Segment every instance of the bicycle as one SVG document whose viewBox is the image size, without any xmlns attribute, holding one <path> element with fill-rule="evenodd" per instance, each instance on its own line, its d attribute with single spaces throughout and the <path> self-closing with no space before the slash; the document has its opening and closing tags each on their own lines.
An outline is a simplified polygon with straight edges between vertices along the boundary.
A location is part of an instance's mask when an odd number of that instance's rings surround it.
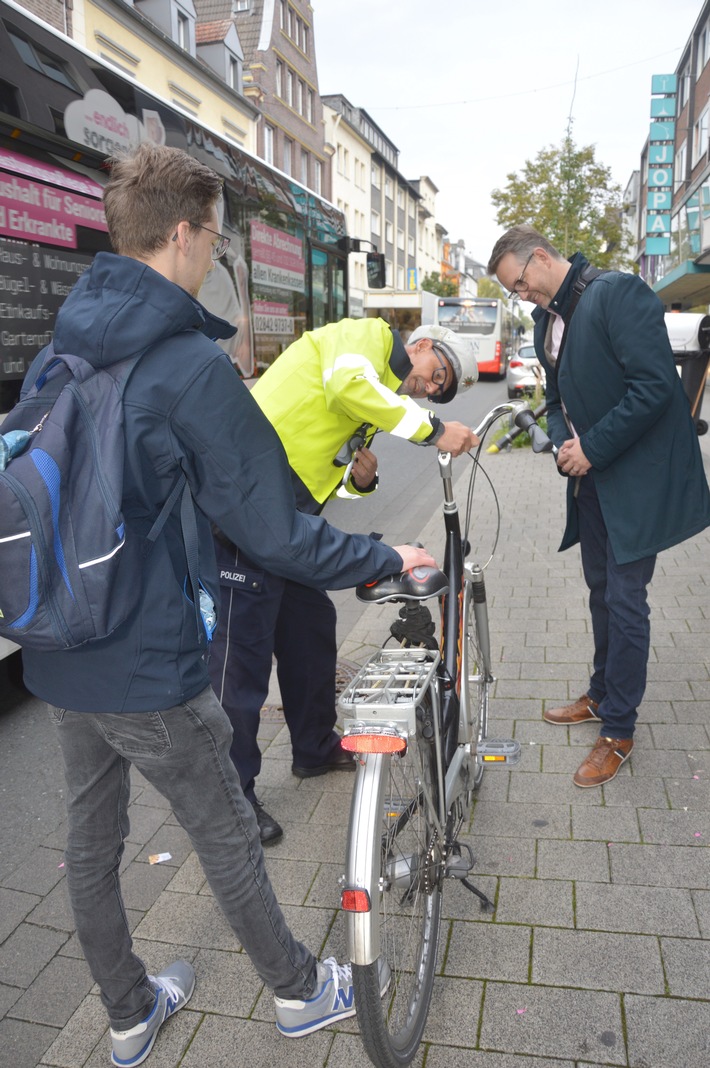
<svg viewBox="0 0 710 1068">
<path fill-rule="evenodd" d="M 454 877 L 480 898 L 483 908 L 493 905 L 468 879 L 474 860 L 469 846 L 457 839 L 469 819 L 473 799 L 487 765 L 514 765 L 520 758 L 519 742 L 488 739 L 488 701 L 493 678 L 484 572 L 479 564 L 466 562 L 473 482 L 484 437 L 492 424 L 506 413 L 516 412 L 515 423 L 528 431 L 535 451 L 556 451 L 527 408 L 503 403 L 488 413 L 474 432 L 480 438 L 469 489 L 467 518 L 463 536 L 452 484 L 452 457 L 446 452 L 437 455 L 443 485 L 446 544 L 443 570 L 422 567 L 357 588 L 357 597 L 367 603 L 405 602 L 389 631 L 398 648 L 383 648 L 369 658 L 338 700 L 346 721 L 342 746 L 355 754 L 357 762 L 347 839 L 346 870 L 341 880 L 341 896 L 360 1032 L 367 1053 L 376 1068 L 401 1068 L 411 1062 L 420 1043 L 429 1010 L 436 966 L 443 881 Z M 441 601 L 441 636 L 437 642 L 432 615 L 422 602 L 435 597 Z"/>
</svg>

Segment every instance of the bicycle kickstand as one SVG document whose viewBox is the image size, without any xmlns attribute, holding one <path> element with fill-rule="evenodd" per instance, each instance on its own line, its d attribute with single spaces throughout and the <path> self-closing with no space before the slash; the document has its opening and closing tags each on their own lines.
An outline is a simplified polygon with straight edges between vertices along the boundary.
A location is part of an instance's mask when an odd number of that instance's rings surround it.
<svg viewBox="0 0 710 1068">
<path fill-rule="evenodd" d="M 494 911 L 494 903 L 482 892 L 468 880 L 467 876 L 474 864 L 473 854 L 469 846 L 462 843 L 456 842 L 453 846 L 446 865 L 446 875 L 451 878 L 455 878 L 481 901 L 481 908 L 485 911 Z M 468 862 L 462 855 L 462 845 L 468 855 Z"/>
</svg>

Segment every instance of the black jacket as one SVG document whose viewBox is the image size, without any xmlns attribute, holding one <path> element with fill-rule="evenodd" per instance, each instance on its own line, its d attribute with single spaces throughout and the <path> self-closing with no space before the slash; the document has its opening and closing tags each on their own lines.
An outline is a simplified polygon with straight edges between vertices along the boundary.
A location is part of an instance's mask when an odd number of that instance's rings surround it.
<svg viewBox="0 0 710 1068">
<path fill-rule="evenodd" d="M 131 258 L 100 252 L 59 311 L 54 337 L 56 351 L 76 353 L 100 367 L 142 352 L 124 396 L 126 447 L 123 504 L 128 536 L 145 536 L 182 470 L 187 475 L 197 510 L 200 579 L 218 604 L 218 587 L 210 520 L 268 570 L 320 588 L 344 588 L 400 569 L 401 559 L 394 550 L 364 535 L 346 535 L 318 517 L 296 512 L 289 468 L 279 438 L 212 337 L 231 337 L 231 325 L 210 315 L 191 295 L 147 266 Z M 31 692 L 54 705 L 76 711 L 139 712 L 165 709 L 198 694 L 209 682 L 193 606 L 185 594 L 186 566 L 178 509 L 174 510 L 144 568 L 130 579 L 141 585 L 142 597 L 137 611 L 109 638 L 56 654 L 24 650 L 25 681 Z M 28 371 L 27 382 L 33 381 L 42 353 Z"/>
</svg>

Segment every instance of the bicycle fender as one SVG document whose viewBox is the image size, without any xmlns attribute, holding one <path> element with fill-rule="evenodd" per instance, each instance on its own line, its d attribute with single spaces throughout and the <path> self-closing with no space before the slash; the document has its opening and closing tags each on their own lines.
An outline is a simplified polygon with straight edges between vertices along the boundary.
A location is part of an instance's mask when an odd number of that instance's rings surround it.
<svg viewBox="0 0 710 1068">
<path fill-rule="evenodd" d="M 388 754 L 359 755 L 351 803 L 346 854 L 346 871 L 342 884 L 343 889 L 365 890 L 369 896 L 370 910 L 366 912 L 344 911 L 347 953 L 350 962 L 357 965 L 367 965 L 376 961 L 380 954 L 379 889 L 380 868 L 382 796 L 391 758 Z"/>
</svg>

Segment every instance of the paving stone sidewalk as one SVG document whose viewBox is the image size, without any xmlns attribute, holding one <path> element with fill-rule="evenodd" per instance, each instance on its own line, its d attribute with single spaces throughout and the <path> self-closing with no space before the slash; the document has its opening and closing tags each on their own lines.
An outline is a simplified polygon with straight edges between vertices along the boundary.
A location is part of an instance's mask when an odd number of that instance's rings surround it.
<svg viewBox="0 0 710 1068">
<path fill-rule="evenodd" d="M 487 569 L 496 680 L 492 705 L 492 734 L 518 738 L 524 759 L 514 771 L 487 771 L 467 836 L 477 860 L 474 880 L 496 904 L 491 915 L 459 883 L 446 884 L 438 976 L 424 1043 L 414 1064 L 422 1068 L 699 1068 L 710 1063 L 710 650 L 710 531 L 660 555 L 651 593 L 652 637 L 648 689 L 640 714 L 634 753 L 613 782 L 598 790 L 578 790 L 570 777 L 597 733 L 593 725 L 555 728 L 540 718 L 545 707 L 579 697 L 589 678 L 592 641 L 578 552 L 556 553 L 562 527 L 564 487 L 548 458 L 517 450 L 486 459 L 503 511 L 497 552 Z M 300 1041 L 285 1041 L 275 1030 L 272 1002 L 218 910 L 188 842 L 162 798 L 137 775 L 133 783 L 130 836 L 123 866 L 123 889 L 136 947 L 152 971 L 179 955 L 194 962 L 198 983 L 190 1005 L 165 1026 L 148 1061 L 152 1068 L 362 1067 L 367 1064 L 354 1019 Z M 106 1019 L 74 934 L 62 874 L 62 823 L 30 856 L 17 856 L 17 866 L 0 880 L 0 1065 L 9 1068 L 92 1068 L 110 1063 Z M 266 863 L 293 930 L 318 953 L 345 956 L 337 881 L 342 869 L 352 777 L 341 773 L 303 782 L 292 778 L 287 730 L 274 707 L 264 715 L 261 798 L 287 831 L 282 842 L 268 850 Z M 341 642 L 342 659 L 359 663 L 384 639 L 392 608 L 372 608 L 363 613 Z M 497 530 L 490 491 L 482 484 L 474 524 L 474 555 L 486 560 Z M 420 533 L 420 540 L 439 551 L 439 516 Z M 149 865 L 149 854 L 170 852 L 168 863 Z"/>
</svg>

